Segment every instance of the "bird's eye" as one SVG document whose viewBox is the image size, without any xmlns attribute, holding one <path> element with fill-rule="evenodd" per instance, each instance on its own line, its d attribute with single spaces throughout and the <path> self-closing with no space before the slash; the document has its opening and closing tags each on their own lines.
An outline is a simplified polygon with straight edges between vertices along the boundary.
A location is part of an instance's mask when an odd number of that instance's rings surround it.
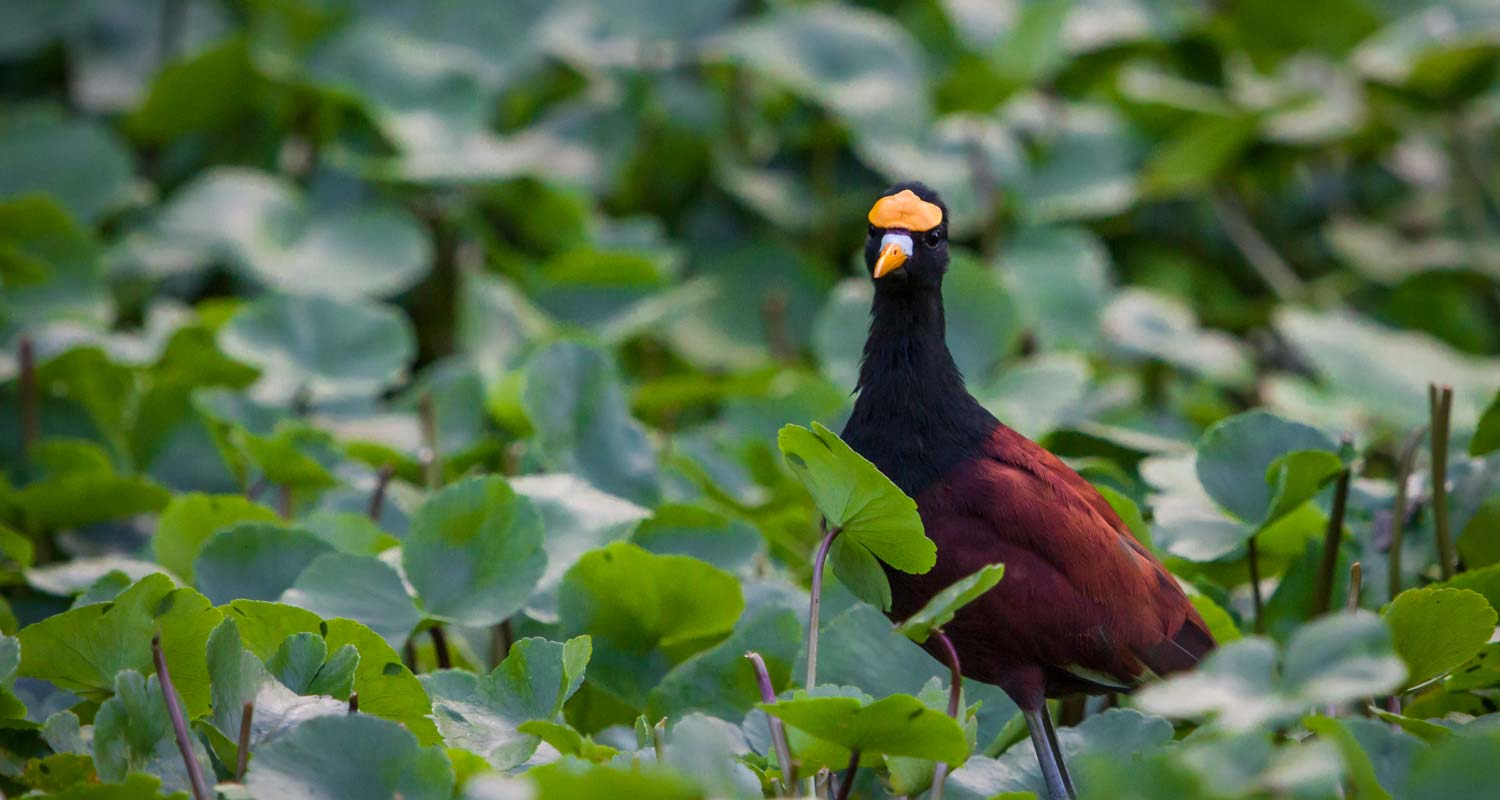
<svg viewBox="0 0 1500 800">
<path fill-rule="evenodd" d="M 936 247 L 941 242 L 942 238 L 938 230 L 928 231 L 924 239 L 926 245 L 929 247 Z"/>
</svg>

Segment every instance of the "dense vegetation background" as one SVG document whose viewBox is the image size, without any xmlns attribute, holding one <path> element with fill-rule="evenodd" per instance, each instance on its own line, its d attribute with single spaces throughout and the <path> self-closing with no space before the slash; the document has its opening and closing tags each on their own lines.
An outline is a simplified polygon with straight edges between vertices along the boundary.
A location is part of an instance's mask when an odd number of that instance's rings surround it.
<svg viewBox="0 0 1500 800">
<path fill-rule="evenodd" d="M 782 424 L 840 424 L 848 408 L 871 289 L 858 261 L 869 203 L 891 181 L 920 177 L 945 193 L 958 251 L 947 285 L 949 340 L 974 392 L 1007 423 L 1050 446 L 1097 484 L 1193 593 L 1224 648 L 1209 664 L 1111 707 L 1069 705 L 1063 739 L 1087 797 L 1482 797 L 1500 774 L 1500 643 L 1493 642 L 1500 577 L 1500 4 L 1411 0 L 923 0 L 901 3 L 698 1 L 8 0 L 0 4 L 0 581 L 0 788 L 70 797 L 138 797 L 190 790 L 152 659 L 155 632 L 191 728 L 195 758 L 226 797 L 759 797 L 779 775 L 747 650 L 762 654 L 776 692 L 799 690 L 818 509 L 776 450 Z M 955 762 L 948 798 L 1041 790 L 1029 744 L 1002 693 L 969 683 L 958 753 L 943 715 L 948 674 L 862 600 L 881 602 L 852 544 L 824 598 L 818 680 L 851 701 L 782 708 L 804 776 L 865 750 L 854 796 L 920 795 L 942 758 Z M 902 693 L 929 707 L 921 730 L 867 708 Z M 236 784 L 242 741 L 250 742 L 247 782 Z"/>
</svg>

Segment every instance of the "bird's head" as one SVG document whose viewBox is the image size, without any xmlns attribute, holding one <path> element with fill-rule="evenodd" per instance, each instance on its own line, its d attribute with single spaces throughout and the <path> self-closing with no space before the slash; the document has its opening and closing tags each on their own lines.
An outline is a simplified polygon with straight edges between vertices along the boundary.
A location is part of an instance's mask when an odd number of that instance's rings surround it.
<svg viewBox="0 0 1500 800">
<path fill-rule="evenodd" d="M 869 231 L 865 249 L 865 262 L 877 284 L 935 288 L 940 286 L 949 261 L 947 208 L 936 192 L 920 182 L 905 182 L 891 187 L 877 201 L 868 213 Z"/>
</svg>

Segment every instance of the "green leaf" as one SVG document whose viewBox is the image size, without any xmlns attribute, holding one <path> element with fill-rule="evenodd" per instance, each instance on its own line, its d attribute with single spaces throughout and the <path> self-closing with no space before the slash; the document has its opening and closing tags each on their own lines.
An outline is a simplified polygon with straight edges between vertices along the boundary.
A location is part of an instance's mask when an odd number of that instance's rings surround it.
<svg viewBox="0 0 1500 800">
<path fill-rule="evenodd" d="M 360 654 L 352 688 L 360 694 L 360 713 L 382 717 L 399 722 L 425 745 L 439 743 L 441 738 L 433 722 L 431 704 L 417 677 L 405 667 L 399 655 L 383 638 L 360 623 L 345 619 L 322 621 L 313 613 L 286 604 L 239 600 L 223 608 L 224 616 L 235 621 L 245 647 L 262 660 L 269 660 L 276 656 L 288 636 L 300 633 L 320 635 L 325 641 L 325 651 L 337 655 L 349 644 Z"/>
<path fill-rule="evenodd" d="M 572 800 L 576 798 L 590 798 L 594 800 L 639 800 L 646 797 L 655 800 L 699 800 L 704 796 L 700 789 L 674 772 L 656 769 L 608 765 L 597 765 L 563 758 L 553 763 L 528 770 L 526 776 L 536 787 L 536 800 Z"/>
<path fill-rule="evenodd" d="M 1258 126 L 1258 120 L 1252 115 L 1235 115 L 1226 117 L 1203 116 L 1186 123 L 1152 154 L 1143 171 L 1141 178 L 1143 193 L 1154 198 L 1195 194 L 1208 189 L 1244 152 L 1254 141 Z"/>
<path fill-rule="evenodd" d="M 630 537 L 630 541 L 649 551 L 660 554 L 689 555 L 735 574 L 744 574 L 764 551 L 765 545 L 763 537 L 751 524 L 696 506 L 669 504 L 658 507 L 649 519 L 643 520 Z"/>
<path fill-rule="evenodd" d="M 1103 758 L 1138 770 L 1142 755 L 1155 751 L 1171 742 L 1173 734 L 1172 725 L 1159 717 L 1149 716 L 1133 709 L 1111 709 L 1088 717 L 1079 726 L 1057 728 L 1059 745 L 1068 764 L 1078 766 L 1090 759 Z M 1019 797 L 1047 797 L 1046 790 L 1031 741 L 1022 739 L 997 758 L 976 755 L 949 776 L 948 797 L 979 798 Z M 1084 793 L 1090 792 L 1089 784 L 1081 783 Z"/>
<path fill-rule="evenodd" d="M 171 792 L 190 790 L 191 786 L 183 756 L 176 743 L 168 711 L 157 676 L 144 677 L 134 670 L 125 669 L 116 676 L 113 696 L 101 704 L 95 717 L 92 744 L 94 761 L 101 779 L 108 782 L 124 781 L 130 773 L 141 772 L 161 778 L 163 787 Z M 204 775 L 213 775 L 208 755 L 196 738 L 192 737 L 193 753 Z"/>
<path fill-rule="evenodd" d="M 332 551 L 332 547 L 311 533 L 270 524 L 250 522 L 237 524 L 213 535 L 202 548 L 194 564 L 197 588 L 216 604 L 224 604 L 237 599 L 276 600 L 288 589 L 311 560 Z"/>
<path fill-rule="evenodd" d="M 1480 797 L 1491 791 L 1496 752 L 1500 752 L 1500 730 L 1493 725 L 1484 726 L 1473 724 L 1416 755 L 1402 797 L 1414 800 L 1437 800 L 1460 797 Z"/>
<path fill-rule="evenodd" d="M 161 631 L 162 646 L 176 689 L 189 716 L 199 717 L 209 709 L 209 679 L 202 657 L 208 636 L 222 615 L 206 598 L 189 588 L 174 588 L 170 577 L 157 573 L 143 578 L 111 602 L 84 606 L 49 617 L 22 629 L 18 635 L 22 650 L 20 676 L 41 678 L 91 699 L 102 699 L 115 690 L 115 675 L 129 668 L 145 674 L 155 674 L 150 644 L 154 632 Z"/>
<path fill-rule="evenodd" d="M 1111 281 L 1109 255 L 1101 242 L 1085 229 L 1072 227 L 1035 227 L 1020 229 L 1009 242 L 1000 259 L 999 268 L 1015 296 L 1025 322 L 1035 331 L 1045 349 L 1089 349 L 1098 338 L 1100 319 L 1108 299 Z"/>
<path fill-rule="evenodd" d="M 809 493 L 830 527 L 841 529 L 839 536 L 863 546 L 883 562 L 903 572 L 921 574 L 932 568 L 936 559 L 936 546 L 925 535 L 913 500 L 904 494 L 872 464 L 854 451 L 835 434 L 817 422 L 811 430 L 793 425 L 783 427 L 778 437 L 778 444 L 785 459 Z"/>
<path fill-rule="evenodd" d="M 868 705 L 853 697 L 802 697 L 759 706 L 767 713 L 818 738 L 837 744 L 847 750 L 864 753 L 921 758 L 957 765 L 967 759 L 969 747 L 963 730 L 957 722 L 943 713 L 929 708 L 910 695 L 893 695 Z"/>
<path fill-rule="evenodd" d="M 594 652 L 590 675 L 594 682 L 638 708 L 645 705 L 648 693 L 673 666 L 729 633 L 745 607 L 739 582 L 729 574 L 691 557 L 653 554 L 629 543 L 617 542 L 583 556 L 564 576 L 559 595 L 560 625 L 569 636 L 587 632 L 594 638 Z"/>
<path fill-rule="evenodd" d="M 511 481 L 511 487 L 530 502 L 540 514 L 546 535 L 542 541 L 548 564 L 526 609 L 528 615 L 542 622 L 555 622 L 557 618 L 557 593 L 564 574 L 586 553 L 612 542 L 628 538 L 637 525 L 650 514 L 649 510 L 619 497 L 601 491 L 577 476 L 563 473 L 519 476 Z"/>
<path fill-rule="evenodd" d="M 1312 455 L 1285 457 L 1300 451 L 1322 451 L 1332 454 L 1334 443 L 1316 428 L 1282 419 L 1268 412 L 1256 410 L 1230 417 L 1209 428 L 1198 443 L 1196 468 L 1199 481 L 1213 500 L 1241 520 L 1253 526 L 1263 527 L 1312 496 L 1320 484 L 1331 476 L 1328 459 Z"/>
<path fill-rule="evenodd" d="M 390 307 L 363 301 L 341 300 L 325 297 L 266 294 L 244 305 L 218 333 L 219 346 L 226 355 L 260 368 L 261 376 L 255 387 L 263 397 L 289 402 L 303 393 L 314 401 L 373 395 L 398 382 L 415 352 L 414 336 L 406 317 Z"/>
<path fill-rule="evenodd" d="M 241 495 L 214 495 L 199 493 L 188 493 L 175 496 L 162 512 L 152 539 L 153 551 L 157 562 L 189 583 L 195 578 L 193 564 L 203 546 L 214 533 L 239 522 L 275 522 L 278 518 L 273 510 L 248 500 Z"/>
<path fill-rule="evenodd" d="M 1450 672 L 1478 653 L 1494 632 L 1497 614 L 1481 594 L 1463 589 L 1426 587 L 1404 591 L 1393 600 L 1383 615 L 1391 631 L 1396 651 L 1407 664 L 1409 675 L 1403 691 L 1419 686 Z"/>
<path fill-rule="evenodd" d="M 420 224 L 408 213 L 393 206 L 371 206 L 345 202 L 328 209 L 308 205 L 289 183 L 265 174 L 241 168 L 219 168 L 205 172 L 174 195 L 151 232 L 164 241 L 201 250 L 200 264 L 215 258 L 228 260 L 266 287 L 286 294 L 325 296 L 336 298 L 383 297 L 397 294 L 418 283 L 430 268 L 433 251 Z M 338 319 L 340 325 L 358 324 L 355 319 Z M 331 303 L 314 307 L 324 310 L 341 307 Z M 387 356 L 378 350 L 369 350 L 370 355 Z M 329 323 L 309 319 L 315 325 Z"/>
<path fill-rule="evenodd" d="M 883 611 L 890 611 L 893 601 L 889 580 L 881 563 L 869 549 L 854 540 L 839 536 L 830 548 L 829 564 L 841 585 L 857 598 Z"/>
<path fill-rule="evenodd" d="M 541 720 L 531 720 L 518 725 L 518 731 L 523 734 L 534 736 L 566 756 L 571 756 L 595 763 L 608 762 L 621 751 L 612 747 L 595 743 L 591 737 L 583 735 L 567 724 Z"/>
<path fill-rule="evenodd" d="M 517 494 L 503 478 L 469 478 L 431 495 L 412 518 L 410 531 L 403 547 L 403 568 L 415 591 L 422 611 L 432 618 L 467 625 L 492 625 L 507 619 L 526 604 L 547 566 L 547 555 L 542 548 L 543 528 L 540 515 L 528 499 Z"/>
<path fill-rule="evenodd" d="M 1401 684 L 1407 669 L 1392 649 L 1391 634 L 1379 617 L 1367 611 L 1328 615 L 1303 626 L 1292 637 L 1280 660 L 1273 642 L 1259 637 L 1247 637 L 1220 647 L 1190 673 L 1175 675 L 1141 690 L 1136 697 L 1140 708 L 1171 717 L 1214 716 L 1219 727 L 1239 732 L 1291 719 L 1318 705 L 1343 702 L 1389 692 Z"/>
<path fill-rule="evenodd" d="M 305 608 L 325 618 L 343 617 L 355 620 L 369 627 L 397 649 L 403 647 L 422 617 L 397 570 L 379 558 L 334 552 L 318 556 L 302 570 L 291 587 L 282 594 L 281 602 Z"/>
<path fill-rule="evenodd" d="M 1483 502 L 1464 526 L 1456 545 L 1468 569 L 1477 569 L 1500 563 L 1500 497 L 1490 497 Z"/>
<path fill-rule="evenodd" d="M 996 586 L 1004 574 L 1004 564 L 991 564 L 955 582 L 939 592 L 918 611 L 897 625 L 897 631 L 918 643 L 924 643 L 933 632 L 950 622 L 958 611 Z"/>
<path fill-rule="evenodd" d="M 153 776 L 136 773 L 127 776 L 122 783 L 92 784 L 80 784 L 47 796 L 53 800 L 154 800 L 168 796 L 160 791 L 161 781 Z M 175 800 L 184 796 L 181 792 L 173 792 L 170 797 Z"/>
<path fill-rule="evenodd" d="M 639 503 L 654 504 L 660 493 L 655 452 L 643 426 L 631 417 L 615 364 L 605 351 L 578 342 L 566 341 L 551 345 L 532 356 L 527 363 L 522 405 L 535 431 L 536 448 L 547 470 L 575 472 L 602 490 Z"/>
<path fill-rule="evenodd" d="M 793 610 L 767 605 L 746 612 L 727 639 L 673 667 L 649 693 L 648 713 L 651 718 L 679 718 L 687 712 L 700 711 L 722 719 L 739 719 L 761 699 L 757 679 L 744 654 L 753 650 L 763 657 L 774 688 L 787 686 L 803 640 L 803 628 Z"/>
<path fill-rule="evenodd" d="M 207 645 L 207 660 L 214 708 L 209 723 L 229 742 L 239 744 L 244 703 L 253 702 L 249 743 L 252 753 L 258 753 L 260 745 L 286 732 L 305 720 L 321 716 L 348 714 L 346 702 L 329 697 L 304 697 L 275 678 L 258 657 L 244 649 L 237 626 L 232 619 L 226 619 L 213 630 Z"/>
<path fill-rule="evenodd" d="M 29 530 L 40 532 L 77 528 L 101 522 L 157 512 L 166 506 L 172 495 L 150 478 L 116 475 L 90 471 L 82 473 L 73 473 L 30 484 L 15 494 L 14 500 Z"/>
<path fill-rule="evenodd" d="M 1477 457 L 1486 455 L 1500 449 L 1500 392 L 1497 392 L 1495 397 L 1482 413 L 1473 436 L 1470 441 L 1469 448 L 1469 455 Z"/>
<path fill-rule="evenodd" d="M 1202 328 L 1194 311 L 1189 305 L 1166 294 L 1133 287 L 1118 292 L 1104 311 L 1101 326 L 1106 339 L 1129 355 L 1156 359 L 1227 386 L 1244 386 L 1254 377 L 1254 371 L 1243 344 L 1226 333 Z"/>
<path fill-rule="evenodd" d="M 591 638 L 583 635 L 562 644 L 538 638 L 523 639 L 515 644 L 507 657 L 490 675 L 481 677 L 460 670 L 443 670 L 422 676 L 423 684 L 433 699 L 433 712 L 447 745 L 480 753 L 497 769 L 508 770 L 530 759 L 541 739 L 519 731 L 520 724 L 532 720 L 554 721 L 567 701 L 582 684 L 592 650 Z"/>
<path fill-rule="evenodd" d="M 256 750 L 244 780 L 247 789 L 255 797 L 312 797 L 330 800 L 363 800 L 367 798 L 401 796 L 410 800 L 448 800 L 452 793 L 454 780 L 452 767 L 441 746 L 422 747 L 415 736 L 394 722 L 362 713 L 350 715 L 321 717 L 306 721 Z"/>
<path fill-rule="evenodd" d="M 129 153 L 102 124 L 80 117 L 66 118 L 59 111 L 44 107 L 30 107 L 11 111 L 0 124 L 0 200 L 33 193 L 52 195 L 73 215 L 91 224 L 106 213 L 119 208 L 131 199 L 132 167 Z"/>
<path fill-rule="evenodd" d="M 1303 726 L 1322 737 L 1330 740 L 1335 744 L 1344 763 L 1349 780 L 1358 797 L 1374 800 L 1390 800 L 1391 795 L 1381 786 L 1370 758 L 1363 750 L 1359 741 L 1345 726 L 1343 721 L 1331 717 L 1319 716 L 1309 716 L 1302 721 Z"/>
<path fill-rule="evenodd" d="M 60 320 L 74 321 L 102 328 L 110 314 L 109 297 L 103 276 L 99 247 L 92 237 L 73 220 L 64 209 L 48 197 L 31 195 L 0 203 L 0 255 L 5 291 L 0 297 L 0 315 L 8 326 L 38 326 Z"/>
<path fill-rule="evenodd" d="M 358 555 L 375 555 L 400 544 L 400 540 L 385 531 L 364 513 L 352 512 L 317 512 L 298 520 L 299 524 L 342 552 Z"/>
</svg>

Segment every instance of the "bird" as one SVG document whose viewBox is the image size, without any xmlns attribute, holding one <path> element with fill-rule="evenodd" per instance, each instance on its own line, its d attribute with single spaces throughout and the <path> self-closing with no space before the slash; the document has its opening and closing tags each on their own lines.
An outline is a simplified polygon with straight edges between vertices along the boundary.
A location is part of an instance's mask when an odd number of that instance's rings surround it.
<svg viewBox="0 0 1500 800">
<path fill-rule="evenodd" d="M 943 588 L 989 564 L 1004 563 L 1004 578 L 942 627 L 958 654 L 964 676 L 1000 686 L 1023 713 L 1051 800 L 1075 797 L 1045 699 L 1078 693 L 1125 692 L 1154 677 L 1191 668 L 1215 648 L 1214 638 L 1177 581 L 1135 536 L 1098 490 L 1055 455 L 998 420 L 972 396 L 946 344 L 942 283 L 949 264 L 948 208 L 936 192 L 921 182 L 904 182 L 889 188 L 871 207 L 864 259 L 875 289 L 852 411 L 840 436 L 915 501 L 926 534 L 937 547 L 936 565 L 925 574 L 912 575 L 886 567 L 892 599 L 889 617 L 907 619 Z M 935 638 L 923 646 L 941 660 Z"/>
</svg>

